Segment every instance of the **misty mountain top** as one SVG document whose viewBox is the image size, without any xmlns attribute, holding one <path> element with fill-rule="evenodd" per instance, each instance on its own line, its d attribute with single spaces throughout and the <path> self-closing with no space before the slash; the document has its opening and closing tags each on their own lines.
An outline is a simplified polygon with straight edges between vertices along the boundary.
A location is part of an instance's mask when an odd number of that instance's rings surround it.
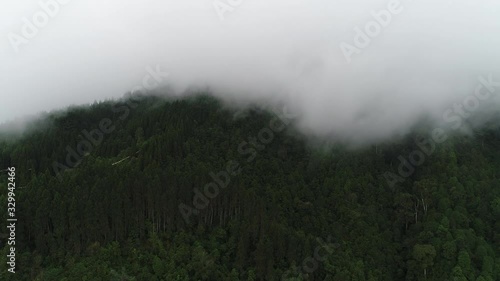
<svg viewBox="0 0 500 281">
<path fill-rule="evenodd" d="M 499 106 L 499 90 L 500 40 L 495 35 L 500 28 L 499 1 L 408 1 L 404 0 L 350 1 L 284 1 L 153 1 L 71 1 L 53 0 L 40 3 L 21 1 L 3 3 L 0 7 L 0 31 L 8 36 L 5 44 L 0 46 L 2 99 L 0 107 L 0 122 L 39 112 L 118 97 L 124 92 L 167 85 L 182 93 L 192 87 L 208 87 L 225 100 L 266 104 L 270 100 L 286 98 L 301 117 L 297 125 L 310 134 L 360 141 L 377 141 L 404 134 L 423 118 L 431 118 L 436 125 L 458 128 L 475 116 L 485 119 Z"/>
</svg>

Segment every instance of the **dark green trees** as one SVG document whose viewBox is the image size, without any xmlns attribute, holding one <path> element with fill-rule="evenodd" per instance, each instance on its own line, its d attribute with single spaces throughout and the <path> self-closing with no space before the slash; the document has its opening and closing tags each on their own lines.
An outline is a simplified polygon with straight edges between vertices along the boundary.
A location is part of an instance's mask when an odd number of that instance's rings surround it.
<svg viewBox="0 0 500 281">
<path fill-rule="evenodd" d="M 19 178 L 17 193 L 19 227 L 18 231 L 19 271 L 15 276 L 6 275 L 4 253 L 0 259 L 0 280 L 280 280 L 289 273 L 290 280 L 347 280 L 351 281 L 398 280 L 500 280 L 500 140 L 497 135 L 486 132 L 476 139 L 456 135 L 437 147 L 435 152 L 410 176 L 390 188 L 383 175 L 387 172 L 396 173 L 398 155 L 408 155 L 415 145 L 410 137 L 399 142 L 351 150 L 336 146 L 328 148 L 313 146 L 290 125 L 264 145 L 254 140 L 262 128 L 267 128 L 274 115 L 254 108 L 237 117 L 216 99 L 203 95 L 182 99 L 165 100 L 154 97 L 144 97 L 123 121 L 112 108 L 125 105 L 126 101 L 98 103 L 89 108 L 74 108 L 63 114 L 47 116 L 46 124 L 13 139 L 0 136 L 0 168 L 16 166 Z M 112 120 L 115 130 L 103 138 L 76 168 L 68 169 L 57 178 L 52 167 L 54 162 L 65 163 L 66 146 L 75 146 L 84 130 L 92 130 L 105 118 Z M 197 192 L 214 180 L 213 176 L 226 168 L 228 161 L 236 161 L 241 169 L 216 196 L 201 199 L 206 206 L 198 209 L 192 204 Z M 339 246 L 318 259 L 316 250 L 330 236 Z M 181 203 L 195 210 L 187 224 L 179 210 Z M 0 230 L 2 253 L 7 250 L 4 230 Z M 0 202 L 6 201 L 5 188 L 0 188 Z M 6 187 L 6 176 L 0 172 L 0 185 Z M 0 219 L 6 221 L 5 212 L 0 212 Z"/>
</svg>

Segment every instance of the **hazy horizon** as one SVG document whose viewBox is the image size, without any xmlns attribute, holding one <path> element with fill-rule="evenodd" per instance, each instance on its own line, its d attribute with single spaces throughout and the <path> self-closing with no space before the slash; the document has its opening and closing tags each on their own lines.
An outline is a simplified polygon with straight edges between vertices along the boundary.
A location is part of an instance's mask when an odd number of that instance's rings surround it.
<svg viewBox="0 0 500 281">
<path fill-rule="evenodd" d="M 500 98 L 494 94 L 499 82 L 500 40 L 495 35 L 500 28 L 500 3 L 493 1 L 370 1 L 270 1 L 160 1 L 69 1 L 44 0 L 0 3 L 0 32 L 4 39 L 0 47 L 2 99 L 0 107 L 0 124 L 6 121 L 73 105 L 119 97 L 142 83 L 146 76 L 156 71 L 163 85 L 168 85 L 180 93 L 191 87 L 208 87 L 218 96 L 227 100 L 248 101 L 264 103 L 285 97 L 300 114 L 299 127 L 313 134 L 355 139 L 380 140 L 404 132 L 422 118 L 432 119 L 436 124 L 449 122 L 442 116 L 451 108 L 448 120 L 460 114 L 455 104 L 478 103 L 470 113 L 488 113 L 497 110 Z M 31 31 L 26 22 L 34 23 L 41 12 L 50 14 L 46 23 Z M 473 98 L 479 86 L 483 99 Z"/>
</svg>

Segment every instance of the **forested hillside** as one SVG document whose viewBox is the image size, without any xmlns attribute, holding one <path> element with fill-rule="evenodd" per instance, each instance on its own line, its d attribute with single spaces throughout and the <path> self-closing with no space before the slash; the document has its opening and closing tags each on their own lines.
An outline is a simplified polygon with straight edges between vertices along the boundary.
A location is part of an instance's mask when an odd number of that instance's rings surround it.
<svg viewBox="0 0 500 281">
<path fill-rule="evenodd" d="M 8 273 L 6 264 L 8 230 L 3 226 L 0 231 L 0 280 L 212 280 L 216 281 L 257 280 L 398 281 L 402 280 L 455 281 L 500 281 L 500 132 L 499 128 L 477 129 L 474 136 L 456 135 L 437 145 L 409 175 L 402 176 L 398 171 L 401 161 L 419 148 L 413 134 L 397 141 L 349 150 L 340 144 L 318 145 L 294 129 L 293 121 L 271 111 L 252 108 L 236 113 L 216 99 L 204 94 L 181 99 L 150 97 L 103 102 L 52 114 L 32 124 L 32 128 L 20 136 L 1 135 L 0 140 L 0 170 L 14 166 L 16 170 L 16 274 Z M 7 222 L 7 171 L 0 171 L 1 222 Z"/>
</svg>

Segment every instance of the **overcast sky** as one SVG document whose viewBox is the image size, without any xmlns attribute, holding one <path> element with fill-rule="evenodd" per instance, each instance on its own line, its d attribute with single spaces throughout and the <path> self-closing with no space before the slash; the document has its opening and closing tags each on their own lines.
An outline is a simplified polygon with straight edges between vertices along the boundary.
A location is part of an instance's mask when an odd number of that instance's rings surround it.
<svg viewBox="0 0 500 281">
<path fill-rule="evenodd" d="M 439 122 L 447 108 L 461 102 L 477 88 L 480 76 L 492 75 L 494 81 L 500 81 L 500 1 L 490 0 L 397 1 L 385 0 L 222 0 L 218 1 L 204 0 L 60 0 L 61 4 L 52 0 L 2 0 L 0 6 L 0 123 L 29 114 L 121 96 L 133 87 L 141 84 L 148 66 L 170 73 L 165 82 L 180 90 L 192 86 L 207 86 L 226 97 L 249 100 L 263 100 L 270 97 L 288 95 L 301 113 L 300 127 L 321 134 L 335 134 L 351 137 L 367 137 L 380 138 L 403 131 L 423 116 L 431 116 Z M 369 44 L 356 44 L 357 29 L 366 30 L 367 26 L 373 29 Z M 499 94 L 480 102 L 481 111 L 498 105 Z M 58 3 L 49 7 L 48 21 L 44 23 L 42 3 Z M 382 23 L 373 25 L 374 13 L 381 15 Z M 38 31 L 29 33 L 29 24 L 34 24 Z"/>
</svg>

